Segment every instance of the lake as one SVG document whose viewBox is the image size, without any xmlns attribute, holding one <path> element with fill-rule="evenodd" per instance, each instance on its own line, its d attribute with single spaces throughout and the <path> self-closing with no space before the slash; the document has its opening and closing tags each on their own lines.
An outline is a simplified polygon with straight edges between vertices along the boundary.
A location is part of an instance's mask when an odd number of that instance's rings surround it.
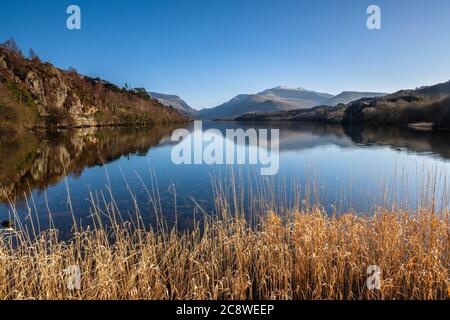
<svg viewBox="0 0 450 320">
<path fill-rule="evenodd" d="M 273 176 L 260 176 L 259 165 L 177 165 L 173 163 L 171 154 L 176 142 L 171 141 L 171 135 L 177 126 L 160 126 L 149 128 L 96 128 L 65 130 L 49 133 L 31 133 L 0 136 L 0 220 L 8 219 L 15 211 L 23 222 L 38 218 L 42 228 L 48 227 L 50 219 L 62 233 L 68 233 L 74 217 L 85 224 L 90 224 L 93 207 L 114 209 L 127 219 L 140 211 L 146 224 L 155 224 L 157 213 L 162 214 L 169 225 L 176 223 L 181 228 L 188 227 L 205 212 L 214 213 L 216 196 L 213 186 L 221 185 L 225 193 L 232 192 L 232 184 L 237 186 L 242 209 L 252 211 L 262 195 L 275 208 L 320 204 L 331 214 L 353 210 L 359 213 L 371 213 L 379 206 L 389 207 L 393 205 L 407 209 L 434 206 L 438 209 L 449 205 L 448 195 L 449 187 L 446 178 L 450 168 L 450 132 L 418 131 L 410 128 L 353 126 L 349 127 L 336 124 L 293 122 L 242 123 L 234 122 L 203 122 L 203 130 L 214 128 L 224 133 L 228 129 L 279 129 L 279 173 Z M 192 133 L 194 128 L 192 123 L 184 127 Z M 237 148 L 248 148 L 248 143 Z"/>
</svg>

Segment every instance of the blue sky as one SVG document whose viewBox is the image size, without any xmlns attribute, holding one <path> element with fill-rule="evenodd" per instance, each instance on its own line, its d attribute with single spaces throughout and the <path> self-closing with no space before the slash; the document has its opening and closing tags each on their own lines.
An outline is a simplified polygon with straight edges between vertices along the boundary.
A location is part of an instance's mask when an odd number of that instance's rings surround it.
<svg viewBox="0 0 450 320">
<path fill-rule="evenodd" d="M 415 0 L 151 0 L 40 0 L 1 0 L 0 17 L 0 41 L 13 36 L 25 53 L 31 46 L 41 58 L 63 68 L 73 65 L 80 73 L 100 77 L 121 85 L 127 83 L 133 87 L 145 87 L 151 91 L 178 94 L 195 108 L 212 107 L 225 101 L 240 93 L 254 93 L 280 85 L 305 88 L 335 94 L 345 90 L 374 91 L 388 92 L 450 80 L 450 0 L 419 1 Z M 69 31 L 66 27 L 66 9 L 71 4 L 80 5 L 82 17 L 82 30 Z M 382 12 L 382 30 L 368 30 L 366 26 L 366 9 L 371 4 L 380 5 Z"/>
</svg>

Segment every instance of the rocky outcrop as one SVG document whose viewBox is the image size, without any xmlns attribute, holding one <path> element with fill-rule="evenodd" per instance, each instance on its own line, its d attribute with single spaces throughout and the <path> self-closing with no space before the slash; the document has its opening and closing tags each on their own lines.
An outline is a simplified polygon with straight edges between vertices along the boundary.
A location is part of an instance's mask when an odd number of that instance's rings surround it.
<svg viewBox="0 0 450 320">
<path fill-rule="evenodd" d="M 26 59 L 19 53 L 0 47 L 0 131 L 22 131 L 28 129 L 56 127 L 83 127 L 90 126 L 151 124 L 187 121 L 186 117 L 173 108 L 164 106 L 156 100 L 138 90 L 121 89 L 105 80 L 95 79 L 81 75 L 74 71 L 66 71 L 59 69 L 48 63 L 42 63 L 38 58 Z"/>
</svg>

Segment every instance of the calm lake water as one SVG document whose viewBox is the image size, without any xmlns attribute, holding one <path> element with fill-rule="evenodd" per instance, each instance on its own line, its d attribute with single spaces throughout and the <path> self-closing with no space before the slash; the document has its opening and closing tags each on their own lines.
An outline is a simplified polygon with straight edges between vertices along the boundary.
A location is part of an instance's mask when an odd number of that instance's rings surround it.
<svg viewBox="0 0 450 320">
<path fill-rule="evenodd" d="M 224 134 L 226 129 L 241 128 L 280 128 L 279 152 L 280 170 L 274 177 L 261 177 L 258 165 L 174 165 L 171 159 L 171 152 L 176 143 L 170 141 L 170 136 L 177 127 L 81 129 L 44 134 L 1 135 L 0 140 L 0 219 L 7 219 L 15 209 L 22 220 L 28 221 L 27 215 L 38 216 L 42 227 L 48 225 L 50 211 L 55 226 L 67 233 L 72 222 L 72 210 L 77 220 L 89 223 L 93 201 L 105 208 L 112 196 L 122 216 L 134 216 L 138 206 L 146 223 L 155 223 L 155 203 L 170 224 L 177 220 L 180 227 L 188 227 L 203 210 L 209 213 L 214 211 L 214 194 L 211 179 L 219 180 L 226 190 L 230 191 L 231 177 L 235 176 L 245 208 L 263 191 L 271 199 L 276 198 L 275 206 L 305 206 L 312 202 L 318 202 L 329 212 L 344 212 L 352 209 L 358 212 L 373 212 L 375 207 L 396 205 L 407 208 L 432 205 L 447 208 L 449 187 L 446 178 L 450 168 L 450 132 L 425 132 L 412 129 L 387 127 L 344 127 L 340 125 L 294 122 L 271 123 L 203 122 L 203 130 L 215 128 Z M 194 127 L 191 123 L 185 127 L 192 132 Z"/>
</svg>

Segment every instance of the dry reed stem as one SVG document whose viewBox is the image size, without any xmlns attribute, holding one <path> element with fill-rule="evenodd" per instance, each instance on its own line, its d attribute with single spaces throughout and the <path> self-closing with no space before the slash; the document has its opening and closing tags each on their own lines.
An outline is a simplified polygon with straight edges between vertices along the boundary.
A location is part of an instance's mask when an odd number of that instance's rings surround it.
<svg viewBox="0 0 450 320">
<path fill-rule="evenodd" d="M 295 211 L 282 218 L 273 211 L 261 218 L 256 226 L 250 227 L 246 220 L 230 214 L 225 218 L 209 218 L 202 227 L 198 226 L 191 232 L 135 230 L 130 223 L 115 222 L 110 228 L 79 229 L 71 241 L 59 241 L 56 231 L 46 231 L 32 241 L 19 232 L 13 235 L 4 233 L 0 239 L 0 299 L 448 299 L 450 256 L 450 228 L 448 212 L 438 214 L 423 209 L 415 213 L 379 211 L 373 216 L 358 216 L 352 213 L 331 218 L 318 208 L 306 212 Z M 380 291 L 368 291 L 366 284 L 367 277 L 366 270 L 369 265 L 377 265 L 381 268 L 382 284 Z M 65 270 L 70 265 L 80 266 L 82 283 L 80 290 L 68 290 Z"/>
</svg>

